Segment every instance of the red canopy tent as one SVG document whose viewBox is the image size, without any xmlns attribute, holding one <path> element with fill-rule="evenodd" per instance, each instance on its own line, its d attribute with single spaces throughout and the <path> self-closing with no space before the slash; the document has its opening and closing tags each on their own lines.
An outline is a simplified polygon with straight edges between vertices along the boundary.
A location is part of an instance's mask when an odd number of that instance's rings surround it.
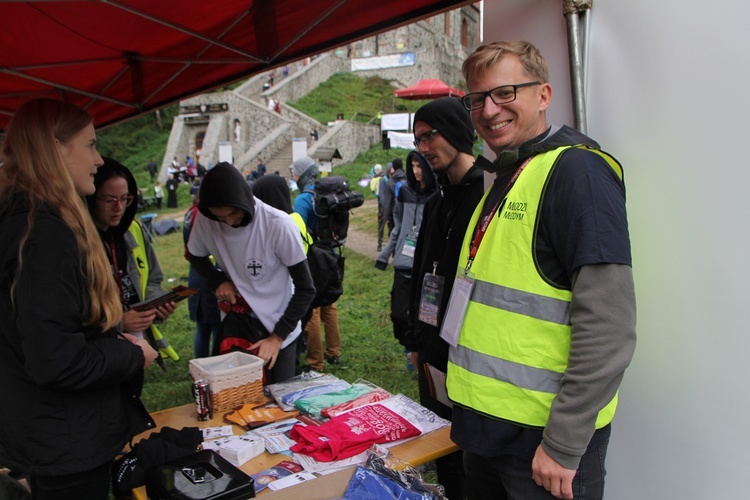
<svg viewBox="0 0 750 500">
<path fill-rule="evenodd" d="M 96 127 L 115 123 L 190 96 L 217 88 L 292 61 L 298 60 L 410 22 L 471 3 L 465 0 L 318 0 L 307 2 L 296 0 L 224 0 L 220 2 L 188 0 L 31 0 L 0 2 L 0 19 L 4 20 L 0 35 L 0 130 L 4 130 L 10 118 L 21 103 L 33 97 L 62 98 L 86 108 L 94 117 Z"/>
<path fill-rule="evenodd" d="M 450 86 L 437 79 L 424 79 L 411 86 L 403 89 L 397 89 L 392 93 L 395 97 L 414 100 L 433 99 L 450 96 L 462 96 L 466 93 Z"/>
</svg>

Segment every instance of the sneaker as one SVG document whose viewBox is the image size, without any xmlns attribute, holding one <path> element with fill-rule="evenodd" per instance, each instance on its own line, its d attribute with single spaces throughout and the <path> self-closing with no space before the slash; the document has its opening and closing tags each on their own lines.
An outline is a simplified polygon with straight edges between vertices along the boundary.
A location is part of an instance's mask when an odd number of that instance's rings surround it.
<svg viewBox="0 0 750 500">
<path fill-rule="evenodd" d="M 326 360 L 329 364 L 334 365 L 339 365 L 340 363 L 339 356 L 332 356 L 330 357 L 326 356 Z"/>
</svg>

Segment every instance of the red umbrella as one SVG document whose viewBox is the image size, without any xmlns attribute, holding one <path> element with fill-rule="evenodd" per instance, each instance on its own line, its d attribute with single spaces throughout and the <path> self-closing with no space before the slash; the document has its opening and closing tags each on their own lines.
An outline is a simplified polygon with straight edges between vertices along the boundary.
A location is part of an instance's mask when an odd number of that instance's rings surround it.
<svg viewBox="0 0 750 500">
<path fill-rule="evenodd" d="M 437 79 L 424 79 L 411 86 L 403 89 L 398 89 L 393 92 L 395 97 L 414 100 L 433 99 L 444 97 L 456 96 L 457 97 L 463 96 L 465 92 L 450 86 Z"/>
</svg>

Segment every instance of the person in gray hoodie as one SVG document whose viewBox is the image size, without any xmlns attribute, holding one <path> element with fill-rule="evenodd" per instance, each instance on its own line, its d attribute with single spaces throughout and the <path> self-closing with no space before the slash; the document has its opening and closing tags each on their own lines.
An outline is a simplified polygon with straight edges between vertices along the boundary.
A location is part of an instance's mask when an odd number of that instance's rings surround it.
<svg viewBox="0 0 750 500">
<path fill-rule="evenodd" d="M 394 336 L 402 345 L 409 329 L 408 313 L 413 259 L 422 219 L 423 208 L 428 199 L 436 190 L 436 178 L 429 163 L 418 151 L 412 151 L 407 155 L 405 179 L 394 191 L 395 203 L 393 213 L 394 227 L 390 234 L 390 239 L 377 258 L 375 267 L 381 270 L 386 270 L 389 259 L 393 256 L 394 278 L 391 293 L 391 316 Z"/>
</svg>

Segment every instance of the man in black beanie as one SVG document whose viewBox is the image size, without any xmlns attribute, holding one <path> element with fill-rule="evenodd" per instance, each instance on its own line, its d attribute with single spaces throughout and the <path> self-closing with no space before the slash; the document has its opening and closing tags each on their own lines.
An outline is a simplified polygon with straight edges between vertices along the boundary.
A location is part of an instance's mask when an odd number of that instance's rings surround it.
<svg viewBox="0 0 750 500">
<path fill-rule="evenodd" d="M 474 163 L 473 148 L 474 140 L 474 130 L 470 116 L 463 107 L 459 99 L 448 97 L 435 100 L 421 107 L 414 116 L 414 124 L 415 146 L 431 164 L 435 175 L 447 175 L 450 184 L 458 184 L 464 175 Z"/>
<path fill-rule="evenodd" d="M 448 344 L 438 336 L 454 281 L 462 241 L 472 214 L 484 191 L 483 173 L 476 167 L 473 154 L 474 130 L 469 113 L 457 98 L 446 97 L 432 101 L 416 111 L 414 122 L 415 147 L 430 163 L 438 178 L 439 192 L 428 200 L 424 208 L 422 223 L 415 251 L 409 313 L 410 333 L 405 340 L 405 347 L 412 352 L 412 363 L 418 367 L 420 403 L 445 419 L 451 419 L 452 409 L 431 394 L 427 376 L 430 368 L 445 373 L 448 359 Z M 446 497 L 453 499 L 466 499 L 466 492 L 461 451 L 436 460 L 439 483 L 446 487 Z M 431 289 L 436 283 L 441 291 L 433 301 L 422 302 L 423 290 Z"/>
</svg>

